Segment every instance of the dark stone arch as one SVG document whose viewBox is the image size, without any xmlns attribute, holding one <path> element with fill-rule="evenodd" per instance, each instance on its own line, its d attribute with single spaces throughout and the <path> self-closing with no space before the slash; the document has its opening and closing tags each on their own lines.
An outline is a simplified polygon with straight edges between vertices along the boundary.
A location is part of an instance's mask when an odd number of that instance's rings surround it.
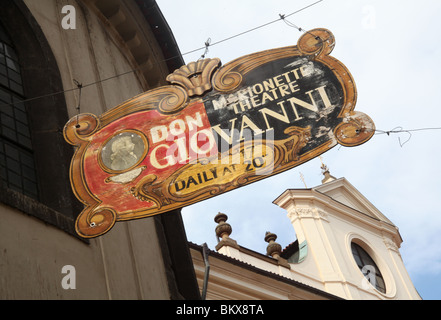
<svg viewBox="0 0 441 320">
<path fill-rule="evenodd" d="M 73 154 L 73 149 L 64 141 L 62 130 L 69 117 L 63 92 L 63 86 L 57 63 L 50 46 L 38 23 L 22 0 L 3 0 L 0 21 L 11 39 L 19 57 L 26 99 L 29 100 L 25 104 L 29 119 L 39 191 L 39 202 L 2 187 L 0 201 L 45 221 L 75 235 L 73 223 L 76 216 L 81 210 L 81 205 L 76 199 L 70 187 L 69 172 L 70 160 Z M 32 98 L 46 96 L 47 97 L 36 99 Z"/>
</svg>

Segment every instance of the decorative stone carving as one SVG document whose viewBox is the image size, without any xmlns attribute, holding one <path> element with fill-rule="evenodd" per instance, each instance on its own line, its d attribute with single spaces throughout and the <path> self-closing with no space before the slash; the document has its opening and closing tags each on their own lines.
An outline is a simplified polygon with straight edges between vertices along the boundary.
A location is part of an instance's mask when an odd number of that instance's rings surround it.
<svg viewBox="0 0 441 320">
<path fill-rule="evenodd" d="M 215 230 L 217 237 L 221 239 L 217 245 L 215 247 L 217 251 L 224 246 L 230 246 L 239 249 L 237 242 L 229 237 L 232 232 L 232 228 L 231 225 L 226 222 L 228 218 L 227 214 L 221 213 L 220 212 L 215 216 L 214 221 L 218 224 Z"/>
<path fill-rule="evenodd" d="M 388 238 L 383 237 L 383 241 L 387 249 L 397 252 L 399 255 L 399 249 L 395 242 L 392 240 Z"/>
<path fill-rule="evenodd" d="M 267 250 L 267 254 L 277 260 L 278 260 L 278 264 L 287 268 L 290 269 L 290 266 L 286 259 L 285 259 L 280 256 L 282 251 L 282 248 L 280 244 L 274 241 L 277 239 L 277 235 L 268 231 L 265 235 L 265 241 L 268 242 Z"/>
<path fill-rule="evenodd" d="M 291 219 L 293 215 L 295 219 L 298 218 L 305 218 L 322 219 L 326 221 L 327 221 L 328 213 L 320 209 L 318 209 L 314 207 L 304 207 L 300 208 L 296 208 L 294 212 L 289 215 Z"/>
<path fill-rule="evenodd" d="M 277 239 L 277 235 L 273 233 L 269 232 L 266 232 L 265 237 L 265 241 L 268 242 L 267 251 L 267 255 L 271 256 L 276 259 L 278 259 L 280 256 L 282 249 L 281 245 L 274 241 Z"/>
</svg>

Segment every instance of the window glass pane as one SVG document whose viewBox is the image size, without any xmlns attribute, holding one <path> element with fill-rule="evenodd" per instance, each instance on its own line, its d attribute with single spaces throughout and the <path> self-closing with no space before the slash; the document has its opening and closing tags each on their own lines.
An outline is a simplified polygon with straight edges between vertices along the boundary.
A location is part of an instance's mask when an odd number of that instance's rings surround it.
<svg viewBox="0 0 441 320">
<path fill-rule="evenodd" d="M 7 76 L 6 66 L 0 64 L 0 74 L 6 76 Z"/>
<path fill-rule="evenodd" d="M 4 50 L 7 57 L 11 58 L 16 61 L 18 61 L 18 57 L 14 49 L 10 46 L 6 44 L 4 44 Z"/>
<path fill-rule="evenodd" d="M 1 110 L 1 112 L 8 116 L 13 117 L 14 115 L 13 107 L 10 105 L 2 105 Z"/>
<path fill-rule="evenodd" d="M 12 70 L 9 70 L 8 73 L 8 77 L 18 84 L 20 84 L 21 86 L 22 82 L 20 73 L 16 72 Z"/>
<path fill-rule="evenodd" d="M 386 292 L 384 280 L 380 271 L 373 259 L 369 255 L 362 247 L 354 243 L 351 243 L 351 247 L 354 258 L 360 270 L 365 276 L 375 287 L 379 291 L 383 293 Z M 372 276 L 369 271 L 364 273 L 362 272 L 371 270 L 364 267 L 369 266 L 374 269 L 375 275 L 375 283 L 371 282 L 373 274 Z"/>
<path fill-rule="evenodd" d="M 19 121 L 24 124 L 26 124 L 28 123 L 27 118 L 27 114 L 24 112 L 16 108 L 15 109 L 15 113 L 14 111 L 15 117 L 18 121 Z"/>
<path fill-rule="evenodd" d="M 5 149 L 5 154 L 9 157 L 14 158 L 12 159 L 18 160 L 19 158 L 19 153 L 17 149 L 9 144 L 6 144 L 5 142 L 4 151 Z"/>
<path fill-rule="evenodd" d="M 364 265 L 373 265 L 373 262 L 369 255 L 361 248 L 359 247 L 358 249 L 360 257 Z"/>
<path fill-rule="evenodd" d="M 358 266 L 361 268 L 363 267 L 363 263 L 358 255 L 358 253 L 354 254 L 353 255 L 355 260 Z"/>
<path fill-rule="evenodd" d="M 11 117 L 5 114 L 0 114 L 1 124 L 2 126 L 6 126 L 12 129 L 16 128 L 15 127 L 15 120 Z"/>
<path fill-rule="evenodd" d="M 15 130 L 13 130 L 5 126 L 2 126 L 2 128 L 1 132 L 3 136 L 8 138 L 9 139 L 14 141 L 15 143 L 17 139 L 17 138 Z"/>
<path fill-rule="evenodd" d="M 357 248 L 353 242 L 351 245 L 351 249 L 353 254 L 357 254 L 358 256 Z"/>
<path fill-rule="evenodd" d="M 6 167 L 2 165 L 0 165 L 0 183 L 4 184 L 2 185 L 7 185 L 7 178 L 6 180 L 7 174 Z"/>
<path fill-rule="evenodd" d="M 22 173 L 21 172 L 20 166 L 19 162 L 8 157 L 6 159 L 6 165 L 8 169 L 18 174 Z"/>
<path fill-rule="evenodd" d="M 0 86 L 0 105 L 0 182 L 7 187 L 24 194 L 38 199 L 38 187 L 32 149 L 31 136 L 31 131 L 28 125 L 28 119 L 25 104 L 21 102 L 26 99 L 24 93 L 22 78 L 20 71 L 20 67 L 19 58 L 9 38 L 2 27 L 0 25 Z"/>
<path fill-rule="evenodd" d="M 21 95 L 25 94 L 24 93 L 22 86 L 18 84 L 13 81 L 10 81 L 10 86 L 11 90 L 12 90 Z"/>
<path fill-rule="evenodd" d="M 5 86 L 7 87 L 9 86 L 8 79 L 8 78 L 2 75 L 0 75 L 0 84 Z"/>
<path fill-rule="evenodd" d="M 1 101 L 6 103 L 10 103 L 12 102 L 12 98 L 10 93 L 0 88 L 0 99 Z M 3 105 L 1 110 L 3 111 Z"/>
<path fill-rule="evenodd" d="M 11 143 L 0 140 L 0 174 L 2 183 L 9 188 L 35 198 L 38 199 L 38 189 L 36 176 L 32 154 L 30 152 L 15 146 Z"/>
<path fill-rule="evenodd" d="M 22 191 L 20 190 L 22 187 L 22 181 L 20 175 L 17 174 L 10 170 L 8 170 L 8 176 L 9 184 L 14 186 L 15 187 L 20 189 L 16 191 Z"/>
<path fill-rule="evenodd" d="M 6 63 L 7 67 L 17 72 L 21 71 L 20 70 L 18 63 L 12 59 L 8 57 L 6 57 Z"/>
<path fill-rule="evenodd" d="M 381 292 L 385 293 L 386 292 L 385 288 L 385 284 L 383 278 L 380 276 L 376 276 L 376 289 L 380 291 Z"/>
</svg>

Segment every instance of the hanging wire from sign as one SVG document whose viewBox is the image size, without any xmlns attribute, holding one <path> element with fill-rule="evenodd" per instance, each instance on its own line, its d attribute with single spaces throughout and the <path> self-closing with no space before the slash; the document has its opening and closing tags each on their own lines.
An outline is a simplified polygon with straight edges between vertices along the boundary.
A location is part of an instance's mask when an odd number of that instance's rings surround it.
<svg viewBox="0 0 441 320">
<path fill-rule="evenodd" d="M 211 38 L 208 38 L 206 42 L 205 43 L 205 50 L 201 57 L 200 56 L 199 60 L 201 59 L 205 59 L 205 58 L 209 51 L 209 48 L 211 44 Z"/>
<path fill-rule="evenodd" d="M 77 122 L 76 125 L 77 129 L 79 126 L 79 116 L 81 112 L 81 96 L 83 85 L 75 79 L 73 79 L 74 84 L 76 85 L 79 91 L 77 107 L 76 108 L 77 112 L 76 121 Z"/>
<path fill-rule="evenodd" d="M 280 20 L 284 20 L 279 16 L 279 18 L 275 20 L 269 22 L 258 26 L 239 33 L 221 40 L 214 42 L 209 45 L 214 46 L 227 41 L 262 28 L 280 21 Z M 298 10 L 286 15 L 283 15 L 284 19 L 291 16 L 301 12 L 314 6 L 324 1 L 325 0 L 319 0 Z M 201 48 L 194 49 L 190 51 L 183 53 L 182 56 L 186 55 L 202 50 L 206 49 L 206 47 L 199 47 Z M 166 59 L 168 60 L 176 58 L 177 57 L 173 57 Z"/>
<path fill-rule="evenodd" d="M 218 44 L 222 43 L 251 32 L 260 29 L 269 25 L 277 22 L 284 19 L 280 18 L 269 22 L 245 31 L 213 43 L 211 43 L 211 38 L 209 43 L 206 42 L 204 47 L 202 47 L 174 56 L 168 58 L 160 61 L 164 62 L 202 50 L 207 51 L 202 55 L 205 56 L 208 52 L 208 48 Z M 0 104 L 0 107 L 7 106 L 15 105 L 19 103 L 23 103 L 62 94 L 73 91 L 81 89 L 77 86 L 78 87 L 43 95 L 19 101 L 20 102 L 6 103 Z M 117 78 L 126 75 L 134 73 L 141 70 L 141 66 L 132 70 L 119 74 L 103 79 L 90 83 L 82 85 L 82 89 Z M 313 3 L 291 13 L 283 16 L 285 19 L 290 16 L 294 15 L 310 8 L 324 1 L 325 0 L 320 0 Z"/>
<path fill-rule="evenodd" d="M 315 35 L 309 31 L 297 26 L 297 25 L 287 20 L 285 15 L 283 14 L 279 14 L 280 18 L 284 21 L 284 23 L 290 27 L 297 29 L 300 32 L 304 32 L 302 33 L 308 34 L 315 38 L 321 45 L 329 40 L 329 38 L 325 39 L 321 39 L 320 36 L 316 35 Z"/>
<path fill-rule="evenodd" d="M 402 147 L 411 140 L 412 136 L 412 132 L 425 131 L 441 130 L 441 127 L 431 127 L 412 129 L 407 129 L 407 130 L 400 126 L 398 127 L 393 128 L 395 129 L 384 131 L 386 130 L 380 130 L 376 129 L 376 135 L 380 135 L 385 134 L 389 136 L 392 134 L 400 134 L 404 133 L 408 134 L 408 139 L 403 142 L 402 142 L 400 137 L 398 137 L 398 142 L 399 140 L 400 147 Z"/>
<path fill-rule="evenodd" d="M 286 19 L 284 14 L 279 14 L 280 18 L 282 19 L 284 23 L 291 27 L 295 28 L 296 29 L 300 32 L 306 32 L 306 30 L 305 30 L 291 22 Z"/>
</svg>

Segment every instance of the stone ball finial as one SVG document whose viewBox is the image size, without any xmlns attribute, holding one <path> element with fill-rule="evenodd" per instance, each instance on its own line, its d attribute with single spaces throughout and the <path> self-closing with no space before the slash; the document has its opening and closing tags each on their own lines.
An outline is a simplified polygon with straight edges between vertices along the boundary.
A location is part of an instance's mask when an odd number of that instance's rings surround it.
<svg viewBox="0 0 441 320">
<path fill-rule="evenodd" d="M 282 251 L 282 249 L 281 245 L 274 241 L 277 239 L 277 235 L 268 231 L 265 235 L 265 241 L 268 242 L 267 251 L 267 255 L 271 256 L 276 259 L 279 258 Z"/>
<path fill-rule="evenodd" d="M 215 216 L 214 221 L 218 224 L 215 229 L 216 235 L 220 238 L 229 237 L 229 236 L 232 232 L 232 228 L 230 224 L 226 223 L 227 219 L 228 221 L 228 216 L 225 214 L 220 212 Z"/>
<path fill-rule="evenodd" d="M 228 216 L 226 214 L 219 212 L 214 218 L 214 220 L 216 223 L 225 222 L 228 220 Z"/>
<path fill-rule="evenodd" d="M 235 240 L 234 240 L 229 237 L 232 232 L 232 228 L 231 225 L 226 222 L 228 218 L 229 217 L 225 214 L 220 212 L 215 216 L 214 221 L 218 224 L 215 229 L 216 234 L 219 239 L 220 237 L 220 240 L 216 246 L 216 250 L 219 251 L 221 248 L 226 247 L 230 247 L 238 249 L 240 249 L 240 248 Z"/>
</svg>

